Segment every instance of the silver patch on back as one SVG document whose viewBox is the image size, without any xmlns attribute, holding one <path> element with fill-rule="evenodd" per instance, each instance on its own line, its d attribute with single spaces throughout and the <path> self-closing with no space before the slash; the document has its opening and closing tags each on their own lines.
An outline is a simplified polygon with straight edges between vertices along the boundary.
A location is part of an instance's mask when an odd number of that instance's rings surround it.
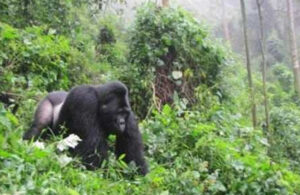
<svg viewBox="0 0 300 195">
<path fill-rule="evenodd" d="M 59 115 L 61 109 L 64 102 L 63 102 L 59 104 L 54 107 L 53 112 L 53 127 L 56 125 Z"/>
</svg>

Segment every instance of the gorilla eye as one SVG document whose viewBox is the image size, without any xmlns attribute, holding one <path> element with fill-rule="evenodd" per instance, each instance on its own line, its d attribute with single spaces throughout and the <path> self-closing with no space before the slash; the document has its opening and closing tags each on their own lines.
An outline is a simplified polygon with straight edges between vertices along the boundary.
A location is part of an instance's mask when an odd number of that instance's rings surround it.
<svg viewBox="0 0 300 195">
<path fill-rule="evenodd" d="M 130 108 L 126 107 L 122 108 L 120 108 L 118 109 L 118 113 L 121 114 L 128 115 L 130 111 Z"/>
</svg>

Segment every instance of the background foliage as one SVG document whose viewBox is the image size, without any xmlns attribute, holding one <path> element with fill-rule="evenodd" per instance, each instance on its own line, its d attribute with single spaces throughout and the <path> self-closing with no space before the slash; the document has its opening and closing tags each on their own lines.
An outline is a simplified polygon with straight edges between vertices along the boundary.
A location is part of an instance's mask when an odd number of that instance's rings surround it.
<svg viewBox="0 0 300 195">
<path fill-rule="evenodd" d="M 201 25 L 185 11 L 181 9 L 167 8 L 163 9 L 159 8 L 154 4 L 147 4 L 138 10 L 133 29 L 130 33 L 129 42 L 129 55 L 128 59 L 130 63 L 128 74 L 132 74 L 132 77 L 125 76 L 126 83 L 130 86 L 134 103 L 139 104 L 134 106 L 139 114 L 150 107 L 152 100 L 153 102 L 152 93 L 154 93 L 157 99 L 155 101 L 158 107 L 166 103 L 172 103 L 174 99 L 174 95 L 187 99 L 189 103 L 195 103 L 196 99 L 194 93 L 194 89 L 201 84 L 214 88 L 215 93 L 221 90 L 216 86 L 218 83 L 218 76 L 222 63 L 224 63 L 224 55 L 220 46 L 216 44 L 212 45 L 205 28 Z M 141 93 L 146 95 L 143 97 L 138 97 Z M 140 78 L 143 78 L 141 82 Z"/>
</svg>

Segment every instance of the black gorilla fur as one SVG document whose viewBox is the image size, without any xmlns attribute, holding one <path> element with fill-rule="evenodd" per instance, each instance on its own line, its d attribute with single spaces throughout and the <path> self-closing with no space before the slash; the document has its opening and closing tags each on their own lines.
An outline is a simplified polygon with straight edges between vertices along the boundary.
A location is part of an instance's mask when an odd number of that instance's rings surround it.
<svg viewBox="0 0 300 195">
<path fill-rule="evenodd" d="M 67 94 L 63 92 L 52 92 L 43 100 L 40 103 L 35 114 L 35 118 L 32 127 L 24 135 L 24 139 L 36 138 L 40 135 L 42 128 L 48 126 L 52 127 L 54 132 L 59 133 L 59 127 L 63 124 L 67 129 L 66 135 L 75 134 L 79 136 L 82 140 L 71 152 L 76 155 L 79 155 L 86 166 L 90 169 L 94 169 L 100 166 L 103 160 L 107 158 L 107 149 L 108 151 L 107 137 L 111 134 L 116 134 L 116 140 L 115 153 L 117 157 L 125 153 L 124 161 L 128 163 L 132 161 L 136 164 L 141 174 L 145 175 L 148 171 L 147 164 L 144 158 L 144 149 L 141 136 L 135 116 L 131 109 L 128 99 L 128 91 L 125 85 L 117 81 L 97 86 L 85 85 L 79 86 L 74 88 Z M 55 122 L 54 112 L 55 108 L 59 103 L 63 103 L 59 113 L 57 122 Z M 48 118 L 44 116 L 51 112 Z"/>
</svg>

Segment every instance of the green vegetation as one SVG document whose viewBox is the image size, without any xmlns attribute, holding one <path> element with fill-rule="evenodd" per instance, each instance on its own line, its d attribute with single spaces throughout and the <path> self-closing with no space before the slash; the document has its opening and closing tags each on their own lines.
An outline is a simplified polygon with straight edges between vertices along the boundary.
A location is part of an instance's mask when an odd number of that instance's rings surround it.
<svg viewBox="0 0 300 195">
<path fill-rule="evenodd" d="M 138 11 L 133 29 L 130 33 L 129 46 L 129 72 L 122 78 L 131 88 L 131 96 L 134 103 L 134 107 L 138 114 L 143 115 L 145 109 L 149 109 L 153 92 L 158 99 L 159 106 L 173 101 L 175 93 L 180 97 L 188 99 L 190 103 L 195 103 L 194 93 L 194 89 L 201 84 L 214 88 L 214 92 L 220 91 L 217 86 L 218 82 L 218 75 L 222 64 L 224 64 L 224 56 L 220 46 L 211 44 L 211 40 L 209 40 L 207 31 L 193 18 L 185 10 L 172 8 L 164 9 L 157 8 L 154 4 L 149 4 Z M 127 77 L 129 73 L 133 77 Z M 142 98 L 139 94 L 145 94 Z"/>
<path fill-rule="evenodd" d="M 77 1 L 61 0 L 48 6 L 42 6 L 46 1 L 38 0 L 39 3 L 29 6 L 26 13 L 23 6 L 6 0 L 0 3 L 0 28 L 0 194 L 137 194 L 271 194 L 300 194 L 300 117 L 299 99 L 292 88 L 293 76 L 291 70 L 284 64 L 278 64 L 270 67 L 268 89 L 270 100 L 270 112 L 271 126 L 268 132 L 263 127 L 263 114 L 258 114 L 260 126 L 255 129 L 251 127 L 250 104 L 244 67 L 236 56 L 209 37 L 208 31 L 187 13 L 181 9 L 169 8 L 158 8 L 151 3 L 140 7 L 134 23 L 129 29 L 122 29 L 118 16 L 102 16 L 101 10 L 96 15 L 101 19 L 97 22 L 89 12 L 91 1 Z M 116 159 L 112 151 L 108 162 L 104 163 L 103 167 L 95 171 L 87 171 L 76 158 L 70 160 L 68 152 L 58 152 L 57 145 L 62 138 L 54 136 L 40 147 L 38 143 L 22 141 L 22 135 L 29 126 L 35 108 L 39 99 L 49 91 L 63 89 L 67 90 L 75 85 L 85 83 L 98 84 L 113 79 L 120 79 L 128 85 L 133 108 L 140 118 L 140 125 L 145 145 L 145 151 L 150 170 L 149 174 L 144 177 L 137 175 L 134 166 L 125 164 L 122 159 Z M 254 82 L 257 89 L 256 99 L 259 111 L 263 110 L 260 73 L 254 73 Z M 60 6 L 64 14 L 64 18 L 53 18 L 47 15 L 52 10 L 58 10 Z M 23 14 L 29 14 L 32 23 L 27 23 Z M 109 144 L 112 149 L 115 137 L 111 135 Z M 10 12 L 16 13 L 12 18 Z"/>
</svg>

